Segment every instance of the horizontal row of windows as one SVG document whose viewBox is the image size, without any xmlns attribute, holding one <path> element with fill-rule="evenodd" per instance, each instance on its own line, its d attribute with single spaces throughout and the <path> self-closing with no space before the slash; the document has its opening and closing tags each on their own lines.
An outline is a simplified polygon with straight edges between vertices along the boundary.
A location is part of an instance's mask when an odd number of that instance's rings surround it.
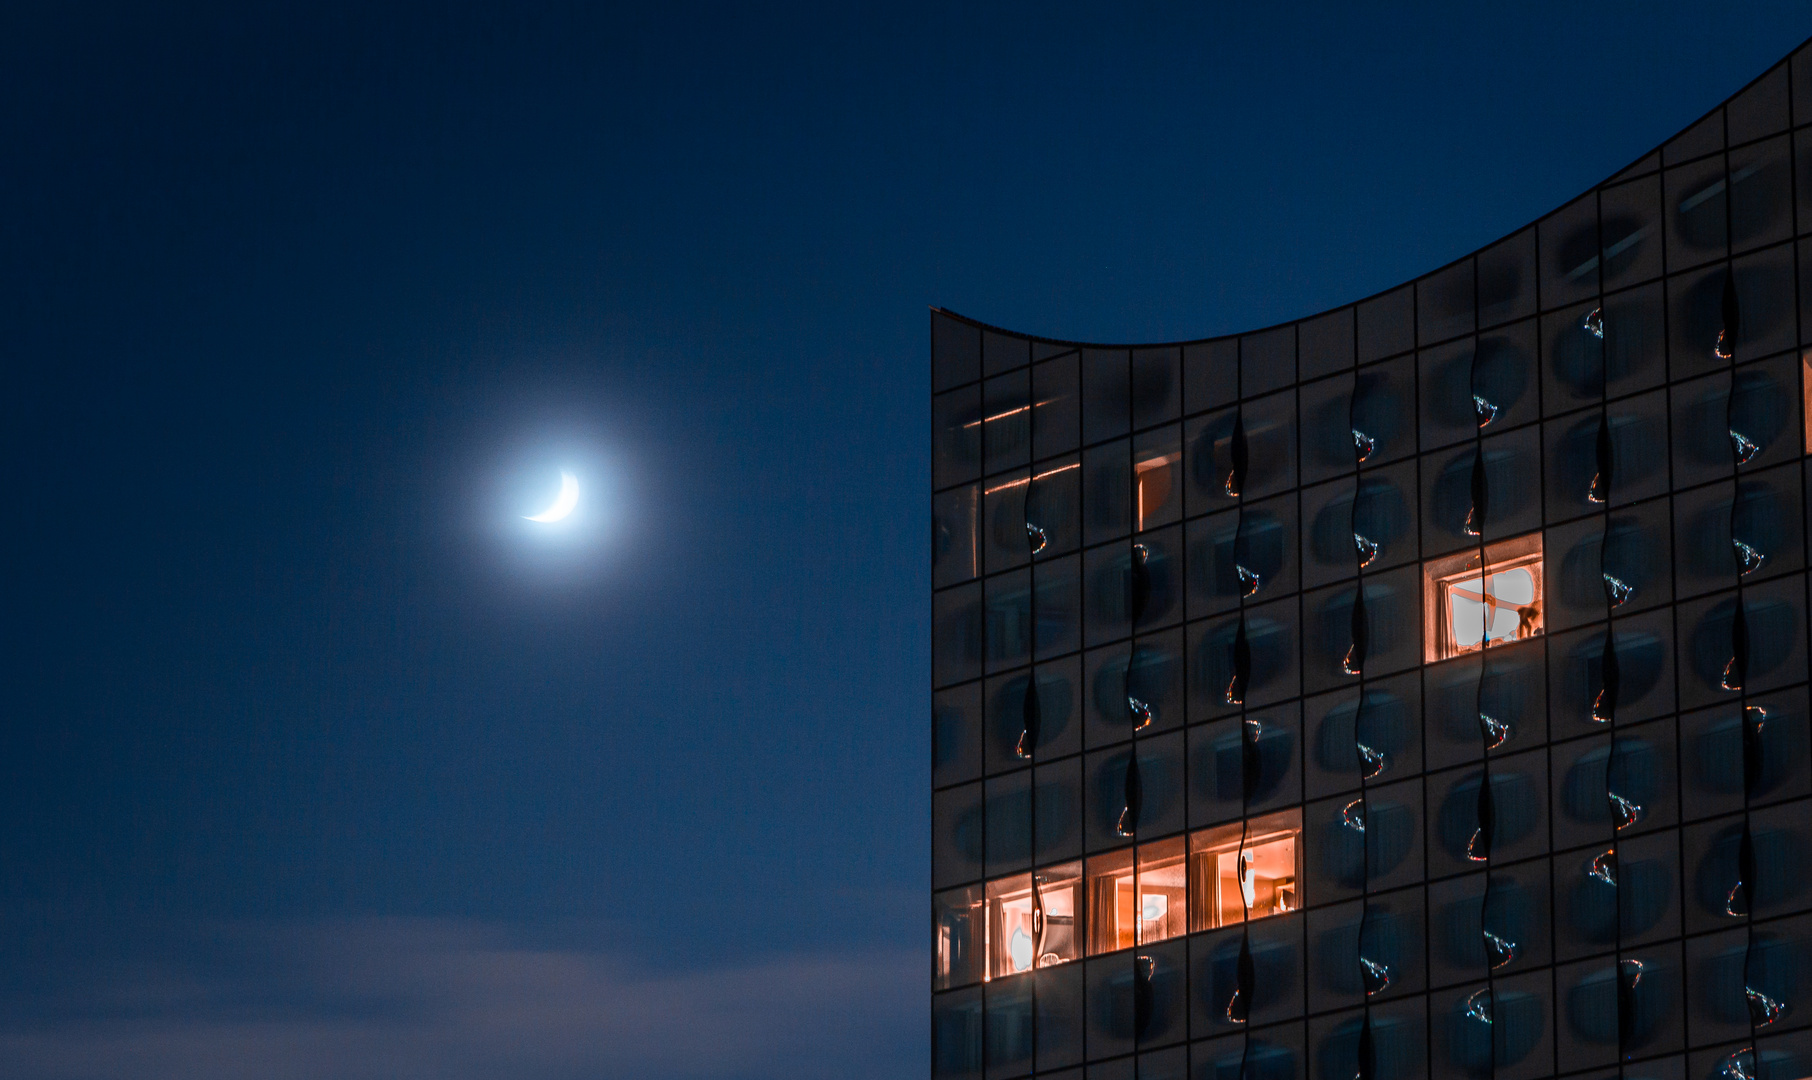
<svg viewBox="0 0 1812 1080">
<path fill-rule="evenodd" d="M 1331 665 L 1345 644 L 1359 563 L 1365 558 L 1366 604 L 1380 604 L 1378 647 L 1382 655 L 1418 621 L 1417 604 L 1399 596 L 1416 572 L 1417 544 L 1393 509 L 1402 507 L 1393 487 L 1383 482 L 1354 498 L 1344 491 L 1316 510 L 1289 497 L 1150 531 L 1133 542 L 1110 542 L 1076 555 L 1054 555 L 1034 567 L 999 571 L 985 582 L 942 590 L 934 599 L 934 679 L 939 686 L 1025 665 L 1035 652 L 1042 660 L 1139 636 L 1152 637 L 1179 623 L 1234 612 L 1242 605 L 1272 621 L 1279 616 L 1268 605 L 1303 591 L 1304 642 L 1317 665 Z M 1529 567 L 1527 588 L 1542 601 L 1538 632 L 1562 631 L 1604 619 L 1609 587 L 1615 615 L 1629 615 L 1735 586 L 1741 554 L 1742 583 L 1750 587 L 1804 568 L 1805 511 L 1800 466 L 1793 464 L 1675 495 L 1613 506 L 1608 527 L 1602 515 L 1491 543 L 1491 551 L 1507 552 L 1510 545 L 1534 545 L 1514 560 Z M 1477 565 L 1476 539 L 1421 563 L 1421 623 L 1442 634 L 1433 581 Z M 1511 573 L 1510 556 L 1492 555 L 1493 579 Z M 1431 638 L 1424 659 L 1449 655 Z M 1310 529 L 1296 528 L 1298 514 L 1312 518 Z"/>
<path fill-rule="evenodd" d="M 977 437 L 957 413 L 934 442 L 934 485 L 942 493 L 974 484 L 991 505 L 1026 499 L 1051 504 L 1046 513 L 1062 513 L 1065 499 L 1084 503 L 1081 525 L 1088 537 L 1105 538 L 1300 487 L 1354 478 L 1355 442 L 1365 444 L 1364 471 L 1369 474 L 1421 455 L 1465 455 L 1481 430 L 1493 450 L 1533 453 L 1534 477 L 1548 476 L 1552 516 L 1590 512 L 1584 491 L 1564 482 L 1582 454 L 1579 430 L 1596 423 L 1599 395 L 1573 402 L 1538 429 L 1535 403 L 1499 391 L 1495 400 L 1465 396 L 1453 403 L 1452 416 L 1426 402 L 1416 410 L 1413 367 L 1406 361 L 1390 361 L 1371 371 L 1246 402 L 1240 409 L 1207 413 L 1184 423 L 1165 421 L 1128 441 L 1122 428 L 1077 456 L 1078 439 L 1021 434 L 1019 447 L 982 456 Z M 1743 464 L 1775 462 L 1806 451 L 1801 405 L 1804 362 L 1784 352 L 1738 365 L 1733 402 L 1729 370 L 1702 371 L 1668 386 L 1660 379 L 1633 379 L 1609 401 L 1617 459 L 1641 491 L 1668 485 L 1669 466 L 1677 473 L 1670 486 L 1685 487 L 1728 473 L 1730 429 L 1747 439 Z M 1243 429 L 1250 464 L 1238 499 L 1230 491 L 1232 434 L 1237 423 Z M 1475 408 L 1489 414 L 1482 426 L 1475 421 Z M 1352 402 L 1356 384 L 1365 402 Z M 1526 486 L 1539 497 L 1540 482 Z"/>
<path fill-rule="evenodd" d="M 1482 947 L 1449 969 L 1447 956 L 1482 919 L 1480 895 L 1443 902 L 1430 894 L 1428 909 L 1397 909 L 1404 918 L 1362 927 L 1356 918 L 1317 929 L 1298 913 L 1251 924 L 1252 992 L 1241 1023 L 1238 979 L 1240 928 L 1167 942 L 936 995 L 932 1001 L 934 1077 L 1048 1075 L 1080 1080 L 1081 1072 L 1059 1072 L 1088 1062 L 1088 1076 L 1130 1076 L 1136 1051 L 1139 1080 L 1185 1077 L 1342 1080 L 1355 1074 L 1361 1017 L 1371 1019 L 1372 1075 L 1380 1080 L 1412 1080 L 1427 1076 L 1483 1076 L 1527 1080 L 1616 1065 L 1621 1044 L 1630 1078 L 1797 1078 L 1812 1072 L 1812 1017 L 1803 1006 L 1805 969 L 1812 960 L 1812 921 L 1803 915 L 1756 923 L 1752 948 L 1745 928 L 1684 940 L 1649 942 L 1614 955 L 1482 975 L 1490 960 Z M 1388 926 L 1397 952 L 1426 947 L 1438 982 L 1399 970 L 1391 986 L 1370 997 L 1367 969 L 1341 970 L 1317 958 L 1356 949 L 1362 937 L 1373 950 L 1387 947 L 1372 925 Z M 1753 1035 L 1745 987 L 1769 1003 Z M 1638 977 L 1620 996 L 1618 968 Z"/>
<path fill-rule="evenodd" d="M 1346 701 L 1302 727 L 1294 709 L 1264 709 L 1248 719 L 1261 730 L 1249 792 L 1237 718 L 1123 744 L 940 790 L 933 795 L 934 882 L 943 887 L 1128 845 L 1127 814 L 1136 813 L 1141 838 L 1159 837 L 1309 802 L 1331 828 L 1360 785 L 1408 784 L 1394 794 L 1415 834 L 1426 834 L 1428 873 L 1461 873 L 1479 784 L 1479 727 L 1448 713 L 1429 722 L 1443 738 L 1422 743 L 1419 722 L 1397 709 L 1386 686 L 1361 715 Z M 1540 726 L 1498 720 L 1505 743 L 1493 752 L 1494 796 L 1504 804 L 1507 852 L 1533 854 L 1594 843 L 1613 828 L 1628 836 L 1726 815 L 1743 807 L 1745 750 L 1738 706 L 1619 725 L 1616 742 L 1603 730 L 1543 747 Z M 1759 771 L 1748 793 L 1753 806 L 1765 806 L 1809 794 L 1804 687 L 1749 698 L 1749 718 L 1763 722 L 1754 743 Z M 1139 797 L 1129 800 L 1127 774 L 1137 761 Z M 1613 818 L 1606 792 L 1618 795 L 1620 810 Z M 1470 747 L 1462 741 L 1466 725 L 1473 729 Z"/>
<path fill-rule="evenodd" d="M 1012 975 L 1199 931 L 1286 913 L 1302 906 L 1296 885 L 1301 877 L 1301 810 L 1290 810 L 1149 844 L 1121 850 L 938 894 L 934 901 L 934 987 L 943 988 Z M 1116 827 L 1130 837 L 1129 809 L 1123 811 Z"/>
</svg>

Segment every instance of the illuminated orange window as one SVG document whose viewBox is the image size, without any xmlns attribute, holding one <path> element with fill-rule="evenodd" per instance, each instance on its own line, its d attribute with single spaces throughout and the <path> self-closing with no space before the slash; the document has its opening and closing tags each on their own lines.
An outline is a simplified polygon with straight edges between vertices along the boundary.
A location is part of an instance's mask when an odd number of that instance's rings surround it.
<svg viewBox="0 0 1812 1080">
<path fill-rule="evenodd" d="M 1211 929 L 1297 910 L 1301 905 L 1301 818 L 1299 809 L 1254 818 L 1247 824 L 1235 823 L 1195 833 L 1191 838 L 1190 875 L 1194 901 L 1191 914 L 1191 931 Z"/>
<path fill-rule="evenodd" d="M 1424 625 L 1429 628 L 1424 657 L 1430 662 L 1540 635 L 1545 629 L 1542 536 L 1538 533 L 1486 545 L 1483 572 L 1477 548 L 1424 563 Z"/>
<path fill-rule="evenodd" d="M 1154 519 L 1170 500 L 1174 489 L 1174 478 L 1180 455 L 1173 453 L 1142 460 L 1136 464 L 1138 530 L 1144 530 L 1148 520 Z"/>
<path fill-rule="evenodd" d="M 1184 839 L 1180 837 L 1139 847 L 1136 873 L 1133 850 L 1123 850 L 1088 859 L 1089 929 L 1089 954 L 1096 954 L 1184 935 L 1187 922 L 1187 888 Z"/>
<path fill-rule="evenodd" d="M 1802 420 L 1804 427 L 1804 445 L 1806 453 L 1812 454 L 1812 349 L 1802 354 Z"/>
<path fill-rule="evenodd" d="M 1082 867 L 1080 861 L 993 881 L 987 884 L 986 978 L 992 979 L 1081 958 Z"/>
</svg>

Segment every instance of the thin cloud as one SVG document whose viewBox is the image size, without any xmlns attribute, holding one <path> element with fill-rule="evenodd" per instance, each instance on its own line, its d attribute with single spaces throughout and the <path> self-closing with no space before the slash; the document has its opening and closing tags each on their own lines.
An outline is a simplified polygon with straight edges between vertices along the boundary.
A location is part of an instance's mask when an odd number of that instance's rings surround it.
<svg viewBox="0 0 1812 1080">
<path fill-rule="evenodd" d="M 16 1080 L 75 1080 L 153 1077 L 365 1080 L 636 1077 L 651 1080 L 795 1080 L 920 1077 L 925 1069 L 922 956 L 909 950 L 789 955 L 724 966 L 667 970 L 665 964 L 588 947 L 527 946 L 511 940 L 507 928 L 439 921 L 375 920 L 361 922 L 221 928 L 204 962 L 141 963 L 80 977 L 0 1026 L 0 1057 Z"/>
</svg>

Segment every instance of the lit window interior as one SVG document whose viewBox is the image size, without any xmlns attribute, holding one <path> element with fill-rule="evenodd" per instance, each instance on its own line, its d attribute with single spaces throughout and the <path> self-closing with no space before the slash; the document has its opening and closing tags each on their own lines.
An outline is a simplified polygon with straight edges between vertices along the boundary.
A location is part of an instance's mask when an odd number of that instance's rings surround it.
<svg viewBox="0 0 1812 1080">
<path fill-rule="evenodd" d="M 1804 448 L 1806 453 L 1812 454 L 1812 349 L 1802 354 L 1802 420 L 1804 427 Z"/>
<path fill-rule="evenodd" d="M 1255 919 L 1289 912 L 1300 907 L 1300 810 L 1294 810 L 1252 819 L 1244 829 L 1246 836 L 1242 847 L 1242 824 L 1236 823 L 1196 833 L 1191 838 L 1191 878 L 1197 899 L 1191 930 L 1205 930 L 1244 922 L 1248 914 Z"/>
<path fill-rule="evenodd" d="M 1183 838 L 1140 846 L 1136 864 L 1132 850 L 1123 850 L 1088 860 L 1090 915 L 1089 953 L 1096 954 L 1172 938 L 1186 932 L 1188 902 Z"/>
<path fill-rule="evenodd" d="M 1078 913 L 1081 888 L 1081 864 L 1077 862 L 992 881 L 987 886 L 987 934 L 988 978 L 1004 976 L 1074 960 L 1081 956 Z"/>
<path fill-rule="evenodd" d="M 1427 660 L 1432 661 L 1540 635 L 1544 629 L 1543 558 L 1540 533 L 1487 545 L 1484 553 L 1485 569 L 1482 573 L 1477 549 L 1427 563 L 1424 572 L 1424 623 L 1435 629 L 1425 651 Z"/>
<path fill-rule="evenodd" d="M 1293 809 L 1251 819 L 1242 850 L 1239 822 L 1088 858 L 1063 864 L 938 894 L 934 901 L 934 982 L 939 988 L 1005 977 L 1204 930 L 1297 910 L 1301 905 L 1301 810 Z"/>
<path fill-rule="evenodd" d="M 1181 455 L 1173 453 L 1154 457 L 1138 462 L 1135 466 L 1137 485 L 1138 530 L 1145 530 L 1147 520 L 1155 518 L 1168 502 L 1174 489 L 1175 466 Z"/>
</svg>

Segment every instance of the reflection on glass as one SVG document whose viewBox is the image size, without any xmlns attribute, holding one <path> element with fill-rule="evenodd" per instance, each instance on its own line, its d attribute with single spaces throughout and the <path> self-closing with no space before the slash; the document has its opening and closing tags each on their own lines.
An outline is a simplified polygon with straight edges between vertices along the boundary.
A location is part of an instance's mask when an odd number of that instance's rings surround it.
<svg viewBox="0 0 1812 1080">
<path fill-rule="evenodd" d="M 1424 564 L 1424 624 L 1435 629 L 1425 647 L 1425 660 L 1433 661 L 1537 636 L 1544 630 L 1542 535 L 1533 534 L 1488 545 L 1484 553 L 1485 570 L 1481 572 L 1479 552 L 1475 549 Z"/>
<path fill-rule="evenodd" d="M 1074 862 L 992 881 L 987 886 L 987 919 L 986 928 L 987 980 L 1066 962 L 1080 958 L 1079 900 L 1081 889 L 1081 863 Z"/>
</svg>

